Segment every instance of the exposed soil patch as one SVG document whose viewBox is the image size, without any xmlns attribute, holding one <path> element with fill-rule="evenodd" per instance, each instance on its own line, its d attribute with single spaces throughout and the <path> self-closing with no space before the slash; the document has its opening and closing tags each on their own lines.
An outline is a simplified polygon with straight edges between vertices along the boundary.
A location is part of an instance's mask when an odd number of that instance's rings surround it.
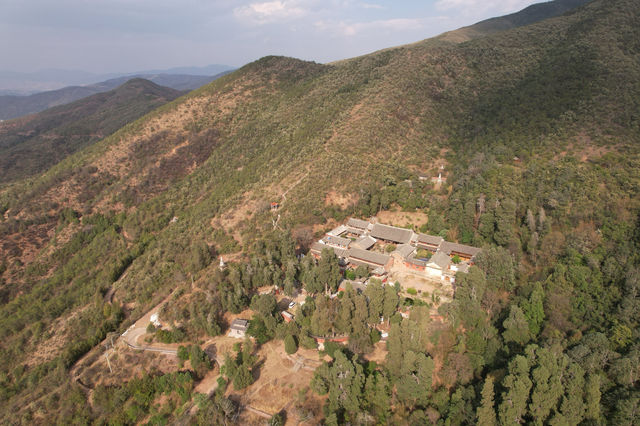
<svg viewBox="0 0 640 426">
<path fill-rule="evenodd" d="M 336 205 L 343 209 L 345 209 L 354 203 L 354 199 L 350 196 L 345 194 L 338 193 L 338 192 L 334 190 L 329 192 L 328 192 L 325 198 L 325 203 L 324 201 L 325 206 Z"/>
<path fill-rule="evenodd" d="M 130 350 L 124 346 L 116 344 L 115 350 L 109 349 L 109 362 L 111 366 L 111 372 L 105 356 L 106 352 L 104 345 L 96 346 L 85 358 L 74 367 L 71 374 L 75 380 L 79 380 L 86 386 L 92 389 L 99 384 L 108 385 L 121 385 L 129 381 L 134 377 L 140 376 L 145 372 L 157 370 L 165 374 L 179 370 L 178 358 L 155 353 Z"/>
<path fill-rule="evenodd" d="M 321 411 L 322 399 L 307 390 L 313 374 L 313 370 L 303 367 L 309 362 L 318 363 L 317 351 L 302 351 L 291 356 L 296 362 L 288 358 L 281 341 L 272 341 L 262 346 L 257 354 L 262 363 L 259 369 L 259 376 L 256 382 L 242 392 L 231 392 L 238 401 L 244 406 L 249 406 L 258 410 L 272 415 L 284 410 L 287 415 L 287 424 L 298 424 L 305 415 L 301 416 L 299 406 L 309 405 L 308 411 L 313 416 L 305 421 L 309 424 L 317 424 Z M 264 424 L 264 418 L 245 409 L 238 420 L 238 424 Z M 308 360 L 307 356 L 316 357 Z M 299 356 L 303 361 L 297 361 Z"/>
<path fill-rule="evenodd" d="M 409 225 L 417 226 L 418 227 L 428 222 L 428 215 L 422 212 L 413 212 L 391 211 L 382 211 L 377 214 L 379 223 L 402 227 Z"/>
<path fill-rule="evenodd" d="M 384 363 L 388 352 L 386 346 L 386 342 L 382 341 L 378 341 L 374 346 L 373 351 L 369 353 L 364 355 L 363 358 L 369 361 L 373 361 L 379 364 Z"/>
</svg>

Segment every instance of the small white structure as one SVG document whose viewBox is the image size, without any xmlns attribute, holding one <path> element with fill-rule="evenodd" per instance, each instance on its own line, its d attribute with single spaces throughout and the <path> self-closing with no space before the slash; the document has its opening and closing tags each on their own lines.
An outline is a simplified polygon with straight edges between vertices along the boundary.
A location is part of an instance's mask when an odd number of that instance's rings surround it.
<svg viewBox="0 0 640 426">
<path fill-rule="evenodd" d="M 226 265 L 224 261 L 223 260 L 222 256 L 220 256 L 219 266 L 220 270 L 224 270 L 226 267 Z"/>
<path fill-rule="evenodd" d="M 244 319 L 234 319 L 230 327 L 228 335 L 230 337 L 243 339 L 245 337 L 248 326 L 248 320 Z"/>
<path fill-rule="evenodd" d="M 160 321 L 159 322 L 159 317 L 158 313 L 155 313 L 150 316 L 150 322 L 157 328 L 161 327 L 162 325 Z"/>
<path fill-rule="evenodd" d="M 429 276 L 436 277 L 442 279 L 450 264 L 452 260 L 446 254 L 441 252 L 437 252 L 437 253 L 433 255 L 426 265 L 426 272 Z"/>
</svg>

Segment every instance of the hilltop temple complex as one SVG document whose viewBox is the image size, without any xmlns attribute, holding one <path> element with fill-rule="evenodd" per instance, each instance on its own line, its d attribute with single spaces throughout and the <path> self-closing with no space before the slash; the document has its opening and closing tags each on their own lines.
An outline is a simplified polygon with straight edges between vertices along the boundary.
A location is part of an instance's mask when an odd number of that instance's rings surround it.
<svg viewBox="0 0 640 426">
<path fill-rule="evenodd" d="M 320 257 L 323 249 L 332 249 L 343 267 L 367 266 L 375 276 L 383 277 L 393 269 L 406 268 L 418 275 L 433 280 L 454 283 L 456 272 L 467 272 L 481 249 L 466 245 L 446 241 L 441 237 L 416 232 L 412 230 L 351 218 L 346 223 L 328 232 L 318 241 L 312 244 L 310 253 L 316 257 Z"/>
</svg>

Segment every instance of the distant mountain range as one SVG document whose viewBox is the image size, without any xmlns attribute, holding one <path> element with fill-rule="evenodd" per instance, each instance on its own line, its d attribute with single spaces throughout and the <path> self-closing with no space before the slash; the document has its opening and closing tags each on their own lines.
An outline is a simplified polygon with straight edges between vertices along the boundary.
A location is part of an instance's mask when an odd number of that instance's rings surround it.
<svg viewBox="0 0 640 426">
<path fill-rule="evenodd" d="M 40 113 L 9 121 L 0 124 L 0 183 L 30 176 L 46 169 L 70 154 L 111 134 L 123 126 L 133 121 L 154 109 L 180 96 L 185 92 L 161 86 L 147 80 L 136 78 L 126 82 L 115 89 L 92 95 L 68 104 L 48 109 Z"/>
<path fill-rule="evenodd" d="M 142 78 L 153 82 L 159 85 L 182 91 L 189 91 L 202 86 L 231 71 L 227 70 L 213 76 L 182 74 L 141 74 L 133 76 L 122 76 L 86 86 L 71 86 L 56 90 L 42 92 L 26 96 L 6 95 L 0 96 L 0 120 L 5 120 L 43 111 L 48 108 L 65 104 L 98 93 L 114 89 L 132 78 Z"/>
<path fill-rule="evenodd" d="M 204 76 L 213 76 L 235 68 L 227 65 L 214 64 L 201 67 L 181 67 L 166 69 L 143 70 L 132 72 L 108 73 L 94 73 L 85 71 L 73 70 L 48 69 L 31 72 L 21 72 L 0 70 L 0 95 L 29 95 L 45 91 L 55 90 L 69 86 L 81 86 L 93 84 L 103 81 L 121 77 L 131 78 L 159 74 L 178 74 Z"/>
</svg>

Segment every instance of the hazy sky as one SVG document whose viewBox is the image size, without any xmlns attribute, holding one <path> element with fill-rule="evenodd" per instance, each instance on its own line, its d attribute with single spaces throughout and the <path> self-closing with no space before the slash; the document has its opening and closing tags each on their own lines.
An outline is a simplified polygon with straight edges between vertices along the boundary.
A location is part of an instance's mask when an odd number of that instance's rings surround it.
<svg viewBox="0 0 640 426">
<path fill-rule="evenodd" d="M 383 48 L 417 41 L 491 17 L 511 13 L 537 2 L 533 0 L 425 0 L 421 1 L 383 0 L 282 0 L 266 1 L 234 0 L 0 0 L 0 70 L 33 71 L 45 68 L 79 69 L 96 72 L 119 72 L 180 66 L 200 66 L 215 63 L 239 66 L 268 54 L 285 55 L 320 62 L 326 62 L 359 55 Z"/>
</svg>

